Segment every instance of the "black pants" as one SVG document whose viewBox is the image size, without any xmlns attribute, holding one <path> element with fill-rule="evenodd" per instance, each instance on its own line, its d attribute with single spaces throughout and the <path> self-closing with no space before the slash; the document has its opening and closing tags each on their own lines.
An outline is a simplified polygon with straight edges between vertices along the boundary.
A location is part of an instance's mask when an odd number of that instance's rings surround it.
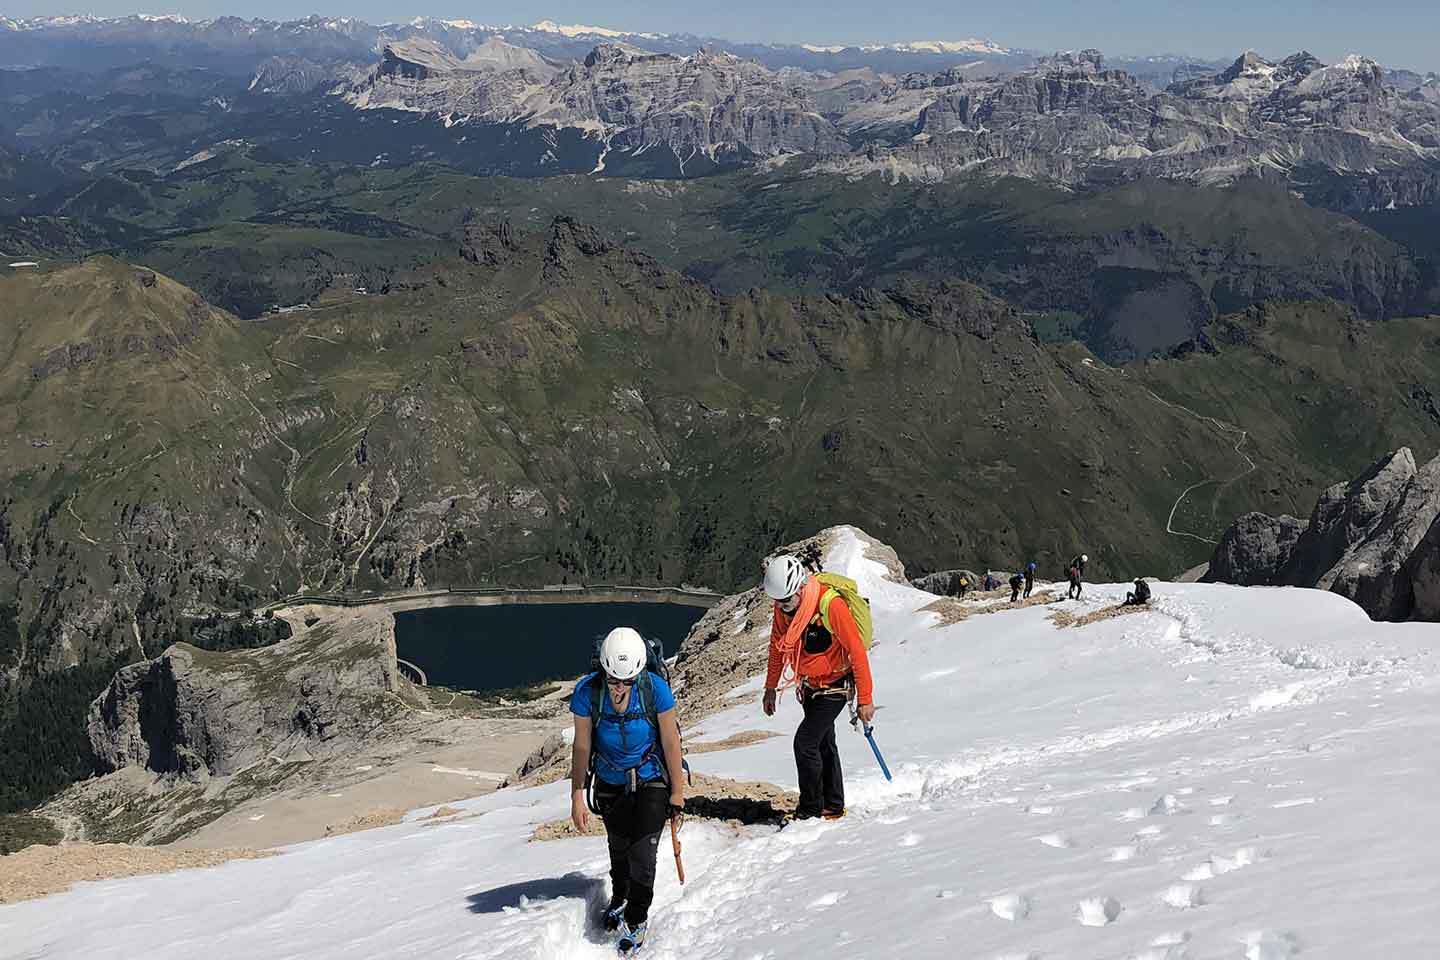
<svg viewBox="0 0 1440 960">
<path fill-rule="evenodd" d="M 1012 590 L 1011 603 L 1015 602 L 1018 600 L 1021 588 L 1020 585 L 1012 585 Z"/>
<path fill-rule="evenodd" d="M 613 901 L 626 900 L 625 922 L 632 927 L 646 921 L 653 897 L 659 841 L 669 815 L 669 790 L 662 781 L 652 780 L 640 784 L 633 794 L 625 794 L 624 787 L 600 783 L 595 784 L 595 801 L 606 827 L 611 866 L 612 896 Z"/>
<path fill-rule="evenodd" d="M 1143 599 L 1137 598 L 1133 592 L 1127 592 L 1127 596 L 1124 605 L 1147 605 L 1149 597 Z"/>
<path fill-rule="evenodd" d="M 844 810 L 844 788 L 835 732 L 835 722 L 848 703 L 847 697 L 840 694 L 822 694 L 805 690 L 801 698 L 804 717 L 795 734 L 794 747 L 800 794 L 796 812 L 799 817 L 816 816 L 826 810 Z"/>
<path fill-rule="evenodd" d="M 1031 594 L 1033 587 L 1033 580 L 1027 579 L 1024 584 L 1023 597 L 1028 599 Z"/>
<path fill-rule="evenodd" d="M 1080 580 L 1071 580 L 1067 592 L 1067 596 L 1072 599 L 1079 599 L 1081 596 L 1082 585 Z"/>
</svg>

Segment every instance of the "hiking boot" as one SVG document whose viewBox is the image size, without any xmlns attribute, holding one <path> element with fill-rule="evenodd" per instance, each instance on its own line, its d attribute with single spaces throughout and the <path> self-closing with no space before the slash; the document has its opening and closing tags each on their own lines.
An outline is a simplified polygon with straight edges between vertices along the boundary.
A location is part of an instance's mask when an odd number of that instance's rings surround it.
<svg viewBox="0 0 1440 960">
<path fill-rule="evenodd" d="M 643 922 L 632 928 L 622 920 L 619 927 L 621 936 L 617 942 L 617 952 L 622 956 L 630 956 L 636 954 L 644 943 L 648 923 Z"/>
<path fill-rule="evenodd" d="M 832 821 L 841 819 L 846 815 L 846 811 L 844 807 L 837 809 L 824 809 L 820 815 L 823 819 Z"/>
<path fill-rule="evenodd" d="M 614 932 L 621 926 L 625 909 L 628 901 L 624 899 L 617 900 L 613 899 L 602 915 L 602 928 L 608 932 Z"/>
</svg>

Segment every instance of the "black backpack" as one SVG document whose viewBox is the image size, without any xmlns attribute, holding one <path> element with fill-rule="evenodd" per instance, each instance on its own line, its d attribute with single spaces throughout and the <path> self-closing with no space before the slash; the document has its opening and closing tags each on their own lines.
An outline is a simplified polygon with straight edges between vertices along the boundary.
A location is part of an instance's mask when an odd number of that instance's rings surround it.
<svg viewBox="0 0 1440 960">
<path fill-rule="evenodd" d="M 662 780 L 669 784 L 658 720 L 658 713 L 654 704 L 653 677 L 658 676 L 669 684 L 670 678 L 662 647 L 658 640 L 646 638 L 646 668 L 637 679 L 632 695 L 639 698 L 640 707 L 654 733 L 654 748 L 646 754 L 637 766 L 626 771 L 628 775 L 627 792 L 631 792 L 635 771 L 653 757 L 657 760 Z M 600 661 L 600 641 L 597 642 L 591 661 L 591 672 L 588 692 L 592 730 L 592 748 L 584 785 L 587 805 L 592 813 L 600 814 L 593 798 L 593 790 L 597 753 L 595 748 L 605 689 L 604 671 Z M 688 782 L 690 778 L 689 764 L 682 758 L 682 766 Z"/>
</svg>

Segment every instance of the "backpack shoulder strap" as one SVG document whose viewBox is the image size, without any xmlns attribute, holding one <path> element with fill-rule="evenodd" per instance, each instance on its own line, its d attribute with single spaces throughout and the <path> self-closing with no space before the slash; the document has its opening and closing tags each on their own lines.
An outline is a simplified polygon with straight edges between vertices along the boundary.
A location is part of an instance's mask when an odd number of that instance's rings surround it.
<svg viewBox="0 0 1440 960">
<path fill-rule="evenodd" d="M 592 673 L 588 679 L 588 691 L 590 706 L 590 715 L 592 723 L 592 730 L 598 726 L 601 711 L 603 707 L 603 688 L 604 684 L 600 681 L 598 673 Z"/>
<path fill-rule="evenodd" d="M 635 686 L 635 695 L 640 698 L 640 708 L 658 735 L 658 713 L 655 708 L 655 701 L 653 689 L 653 673 L 647 669 L 642 672 L 640 679 Z"/>
<path fill-rule="evenodd" d="M 839 593 L 835 588 L 827 586 L 820 599 L 818 606 L 819 613 L 822 623 L 826 630 L 833 634 L 833 630 L 830 622 L 830 605 L 833 600 L 840 597 Z"/>
</svg>

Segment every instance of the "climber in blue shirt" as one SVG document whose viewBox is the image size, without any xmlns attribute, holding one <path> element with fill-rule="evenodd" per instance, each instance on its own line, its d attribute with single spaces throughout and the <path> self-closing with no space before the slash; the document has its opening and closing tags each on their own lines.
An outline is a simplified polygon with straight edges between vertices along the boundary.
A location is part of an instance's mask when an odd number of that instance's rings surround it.
<svg viewBox="0 0 1440 960">
<path fill-rule="evenodd" d="M 623 956 L 638 950 L 644 940 L 649 907 L 653 899 L 658 846 L 666 821 L 684 808 L 683 760 L 673 692 L 659 673 L 647 669 L 647 643 L 632 627 L 612 629 L 601 645 L 600 670 L 579 681 L 569 701 L 574 718 L 574 742 L 572 756 L 572 823 L 583 833 L 588 823 L 587 781 L 593 777 L 594 809 L 605 822 L 611 865 L 612 897 L 603 917 L 605 928 L 620 931 L 619 951 Z"/>
</svg>

